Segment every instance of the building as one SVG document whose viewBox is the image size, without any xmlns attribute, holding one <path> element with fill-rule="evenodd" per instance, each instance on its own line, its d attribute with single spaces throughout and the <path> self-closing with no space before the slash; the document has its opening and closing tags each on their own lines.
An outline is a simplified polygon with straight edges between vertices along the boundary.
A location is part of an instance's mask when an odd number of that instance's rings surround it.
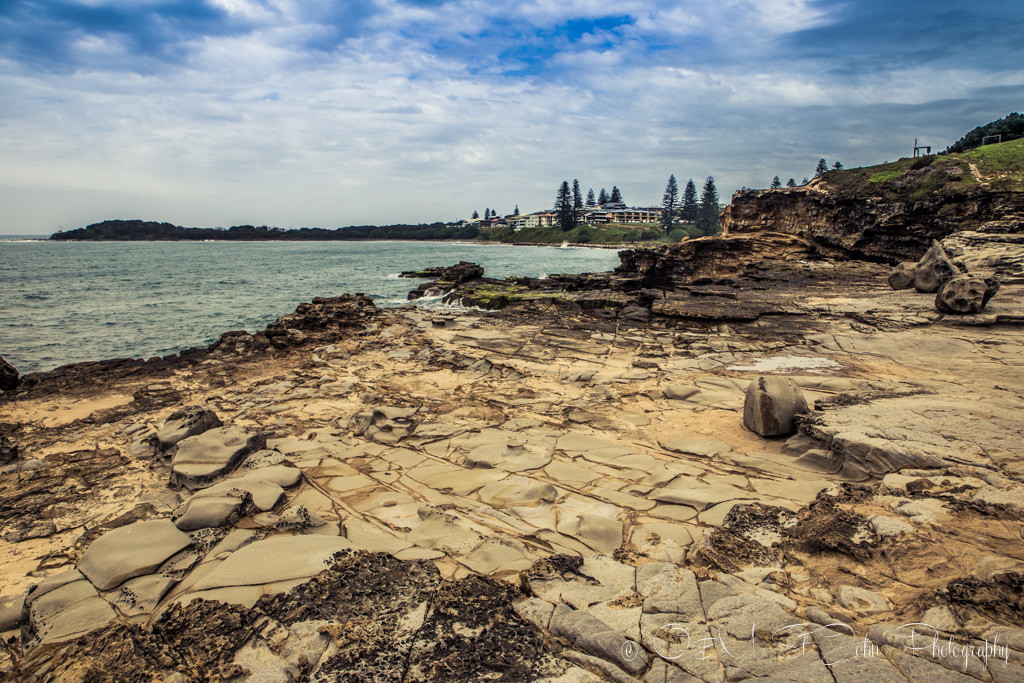
<svg viewBox="0 0 1024 683">
<path fill-rule="evenodd" d="M 660 222 L 661 213 L 661 209 L 656 207 L 639 208 L 631 207 L 627 207 L 604 210 L 602 206 L 602 209 L 595 213 L 604 213 L 605 219 L 600 222 L 609 223 L 629 223 L 656 224 Z"/>
</svg>

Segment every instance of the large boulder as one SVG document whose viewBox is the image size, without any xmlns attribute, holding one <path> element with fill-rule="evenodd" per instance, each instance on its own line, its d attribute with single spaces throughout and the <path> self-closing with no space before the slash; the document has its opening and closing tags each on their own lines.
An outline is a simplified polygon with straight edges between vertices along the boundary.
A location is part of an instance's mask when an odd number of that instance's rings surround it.
<svg viewBox="0 0 1024 683">
<path fill-rule="evenodd" d="M 908 289 L 915 287 L 917 263 L 903 262 L 897 265 L 890 273 L 888 277 L 888 282 L 891 288 L 895 290 Z"/>
<path fill-rule="evenodd" d="M 266 447 L 266 436 L 251 428 L 229 425 L 208 430 L 202 434 L 185 438 L 176 447 L 171 460 L 171 483 L 190 489 L 203 488 L 233 471 L 244 458 L 250 454 Z"/>
<path fill-rule="evenodd" d="M 178 409 L 167 418 L 157 432 L 157 439 L 162 450 L 166 450 L 188 437 L 200 434 L 210 429 L 222 426 L 222 422 L 214 412 L 197 405 L 191 405 Z"/>
<path fill-rule="evenodd" d="M 484 268 L 472 262 L 460 261 L 458 264 L 445 268 L 439 278 L 447 281 L 459 283 L 483 277 L 484 273 Z"/>
<path fill-rule="evenodd" d="M 9 363 L 0 355 L 0 390 L 5 391 L 13 390 L 18 386 L 19 380 L 19 374 L 15 367 Z"/>
<path fill-rule="evenodd" d="M 933 240 L 932 245 L 914 268 L 915 279 L 914 286 L 918 292 L 927 293 L 937 292 L 943 283 L 959 275 L 960 271 L 948 257 L 943 248 L 938 242 Z"/>
<path fill-rule="evenodd" d="M 799 387 L 791 379 L 774 376 L 758 376 L 746 389 L 743 418 L 746 427 L 763 436 L 776 436 L 792 434 L 795 430 L 794 416 L 808 411 L 808 405 Z"/>
<path fill-rule="evenodd" d="M 981 312 L 999 288 L 998 282 L 992 278 L 983 278 L 964 275 L 947 280 L 937 292 L 935 303 L 936 307 L 939 312 L 951 314 L 975 314 Z"/>
</svg>

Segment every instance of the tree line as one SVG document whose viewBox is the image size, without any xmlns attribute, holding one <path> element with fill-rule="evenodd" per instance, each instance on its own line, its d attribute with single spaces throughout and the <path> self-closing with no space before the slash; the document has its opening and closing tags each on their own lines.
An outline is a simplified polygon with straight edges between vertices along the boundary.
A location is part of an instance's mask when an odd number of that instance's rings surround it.
<svg viewBox="0 0 1024 683">
<path fill-rule="evenodd" d="M 676 226 L 677 220 L 682 223 L 693 225 L 698 236 L 713 235 L 719 233 L 719 219 L 720 211 L 719 196 L 713 176 L 708 176 L 704 184 L 699 202 L 697 198 L 696 188 L 692 178 L 688 180 L 683 192 L 682 201 L 679 202 L 678 184 L 673 173 L 669 179 L 663 196 L 661 222 L 666 234 L 670 234 Z"/>
<path fill-rule="evenodd" d="M 947 148 L 943 153 L 960 153 L 979 147 L 986 137 L 1000 136 L 999 141 L 1006 142 L 1024 137 L 1024 115 L 1015 111 L 1004 117 L 973 129 Z"/>
<path fill-rule="evenodd" d="M 247 241 L 323 241 L 472 239 L 480 235 L 477 226 L 465 226 L 440 222 L 414 225 L 404 224 L 384 226 L 351 226 L 334 229 L 315 228 L 283 229 L 274 227 L 245 225 L 228 228 L 186 228 L 169 223 L 137 220 L 108 220 L 81 228 L 56 233 L 51 236 L 50 240 L 103 241 L 184 241 L 188 240 Z"/>
<path fill-rule="evenodd" d="M 830 171 L 827 161 L 822 157 L 818 162 L 814 174 L 814 178 L 818 178 Z M 789 178 L 785 185 L 790 188 L 806 185 L 811 181 L 805 176 L 800 184 L 793 177 Z M 779 176 L 775 175 L 769 185 L 769 189 L 780 189 L 783 185 Z M 839 161 L 835 161 L 832 166 L 831 170 L 843 170 L 845 166 Z"/>
</svg>

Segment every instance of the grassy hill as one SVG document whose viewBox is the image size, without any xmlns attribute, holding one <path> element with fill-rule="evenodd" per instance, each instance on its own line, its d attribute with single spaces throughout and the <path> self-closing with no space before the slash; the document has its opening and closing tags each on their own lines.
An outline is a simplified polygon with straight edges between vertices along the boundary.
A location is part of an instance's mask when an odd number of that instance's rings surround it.
<svg viewBox="0 0 1024 683">
<path fill-rule="evenodd" d="M 963 153 L 943 154 L 917 158 L 904 158 L 894 162 L 873 166 L 828 172 L 813 182 L 813 186 L 848 194 L 877 196 L 893 199 L 917 200 L 934 194 L 959 194 L 973 190 L 1024 191 L 1024 138 L 977 148 Z"/>
</svg>

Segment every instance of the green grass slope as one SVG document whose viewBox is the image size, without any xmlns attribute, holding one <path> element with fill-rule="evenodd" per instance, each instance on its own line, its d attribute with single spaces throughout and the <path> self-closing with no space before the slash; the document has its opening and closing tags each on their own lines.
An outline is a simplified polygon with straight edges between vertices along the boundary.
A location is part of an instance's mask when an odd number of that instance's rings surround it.
<svg viewBox="0 0 1024 683">
<path fill-rule="evenodd" d="M 1024 191 L 1024 138 L 977 148 L 963 153 L 936 155 L 918 158 L 904 158 L 894 162 L 874 166 L 827 172 L 815 184 L 845 194 L 869 195 L 895 199 L 917 200 L 932 195 L 958 194 L 975 190 L 1012 191 Z"/>
</svg>

